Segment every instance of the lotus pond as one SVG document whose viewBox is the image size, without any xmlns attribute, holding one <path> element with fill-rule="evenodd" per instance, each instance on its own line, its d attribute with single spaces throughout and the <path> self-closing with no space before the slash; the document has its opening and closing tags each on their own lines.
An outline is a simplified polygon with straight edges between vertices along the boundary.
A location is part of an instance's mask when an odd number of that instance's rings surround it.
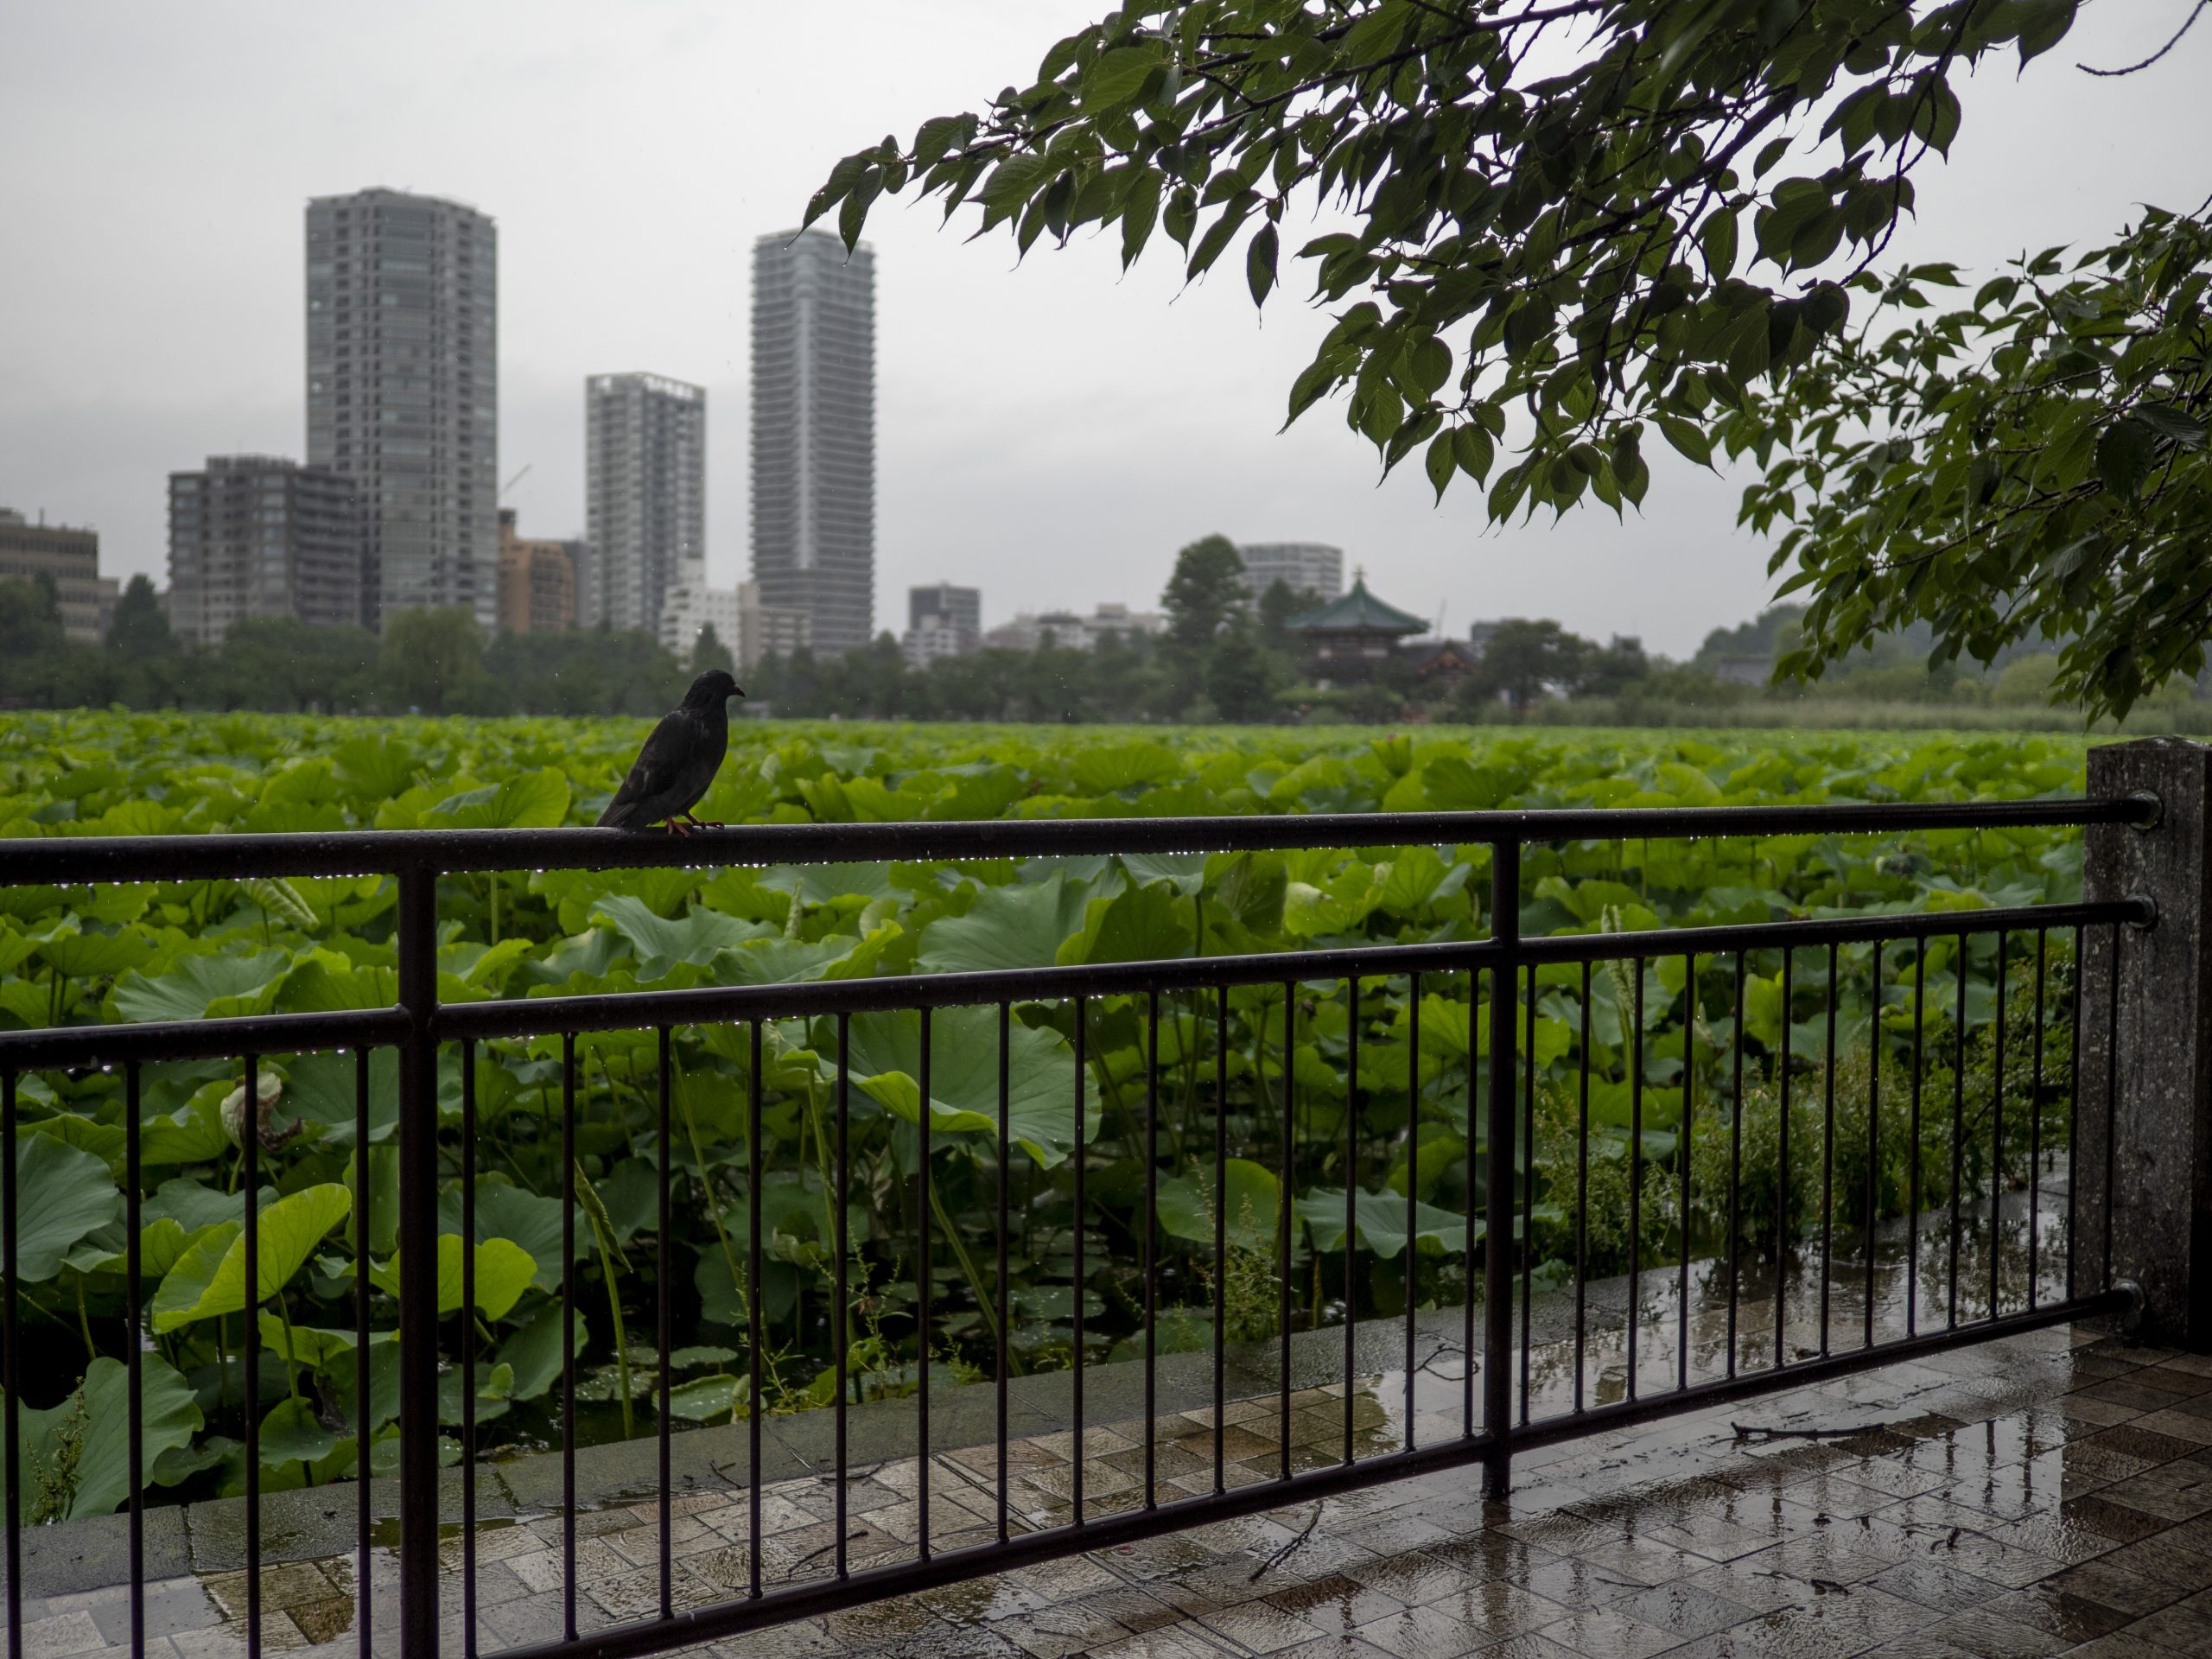
<svg viewBox="0 0 2212 1659">
<path fill-rule="evenodd" d="M 763 1031 L 763 1184 L 747 1190 L 750 1033 L 682 1027 L 669 1048 L 671 1134 L 658 1136 L 659 1052 L 652 1031 L 589 1034 L 575 1043 L 578 1442 L 653 1432 L 659 1171 L 671 1181 L 672 1413 L 682 1427 L 827 1404 L 842 1347 L 857 1399 L 977 1381 L 995 1364 L 998 1192 L 1009 1192 L 1009 1363 L 1027 1372 L 1128 1357 L 1143 1296 L 1147 1009 L 1107 997 L 1087 1003 L 1080 1131 L 1070 1007 L 1017 1005 L 1008 1031 L 1012 1156 L 996 1163 L 998 1009 L 940 1010 L 933 1030 L 931 1253 L 922 1261 L 918 1017 L 861 1014 L 849 1020 L 849 1301 L 833 1299 L 835 1022 L 774 1021 Z M 24 1515 L 41 1521 L 109 1512 L 126 1497 L 123 1354 L 143 1353 L 146 1471 L 158 1499 L 240 1491 L 251 1413 L 265 1490 L 340 1479 L 397 1461 L 396 1090 L 383 1052 L 372 1057 L 369 1135 L 358 1143 L 353 1055 L 262 1056 L 251 1103 L 235 1061 L 147 1066 L 139 1101 L 144 1299 L 130 1306 L 124 1281 L 124 1085 L 111 1071 L 17 1077 Z M 1534 1254 L 1555 1279 L 1581 1243 L 1592 1273 L 1726 1249 L 1730 1134 L 1740 1128 L 1745 1248 L 1820 1219 L 1820 1169 L 1777 1161 L 1783 1027 L 1802 1077 L 1791 1121 L 1836 1090 L 1834 1214 L 1897 1210 L 1916 1154 L 1894 1112 L 1868 1149 L 1867 1087 L 1923 1046 L 1936 1091 L 1961 1053 L 1974 1112 L 1923 1126 L 1920 1194 L 2024 1174 L 2024 1153 L 1989 1135 L 1990 1107 L 2063 1147 L 2069 1103 L 1997 1053 L 1998 987 L 2029 1006 L 2035 941 L 2018 939 L 1840 953 L 1831 1052 L 1827 963 L 1805 952 L 1786 1001 L 1779 956 L 1745 963 L 1739 1057 L 1732 960 L 1541 973 L 1526 1020 L 1535 1063 Z M 1414 847 L 1179 857 L 514 874 L 449 879 L 440 890 L 439 995 L 449 1001 L 1481 938 L 1488 876 L 1483 848 Z M 2007 735 L 1457 730 L 922 728 L 743 722 L 702 815 L 738 823 L 2028 798 L 2081 790 L 2084 741 Z M 1404 978 L 1299 985 L 1287 1058 L 1281 988 L 1160 1000 L 1155 1293 L 1165 1346 L 1261 1339 L 1276 1332 L 1280 1206 L 1292 1205 L 1294 1324 L 1459 1303 L 1479 1281 L 1484 984 L 1424 976 L 1415 1055 Z M 404 721 L 93 714 L 0 715 L 0 837 L 588 824 L 647 729 L 641 721 Z M 0 887 L 0 1030 L 380 1006 L 395 999 L 392 883 L 374 878 Z M 2036 903 L 2077 894 L 2079 836 L 2033 830 L 1531 847 L 1524 856 L 1523 928 L 1535 933 Z M 458 1134 L 444 1147 L 442 1262 L 452 1349 L 474 1332 L 480 1456 L 540 1449 L 561 1440 L 562 1045 L 552 1038 L 478 1047 L 475 1239 L 462 1240 Z M 2045 965 L 2045 1071 L 2064 1073 L 2071 940 L 2054 935 Z M 1628 1236 L 1630 1058 L 1644 1055 L 1642 1236 Z M 1217 1121 L 1230 1149 L 1227 1261 L 1216 1264 L 1211 1162 Z M 242 1141 L 257 1144 L 260 1259 L 246 1291 Z M 1574 1205 L 1579 1077 L 1587 1058 L 1592 1143 L 1586 1214 Z M 370 1389 L 359 1398 L 353 1299 L 362 1274 L 371 1287 Z M 755 1296 L 767 1332 L 757 1401 L 743 1332 Z M 443 1055 L 441 1110 L 457 1130 L 461 1059 Z M 1087 1204 L 1076 1213 L 1069 1161 L 1078 1131 L 1087 1141 Z M 766 1249 L 756 1284 L 744 1258 L 755 1204 Z M 245 1398 L 245 1344 L 259 1344 L 260 1398 Z M 448 1369 L 442 1414 L 459 1424 L 462 1373 Z M 461 1250 L 474 1250 L 475 1306 L 461 1307 Z"/>
</svg>

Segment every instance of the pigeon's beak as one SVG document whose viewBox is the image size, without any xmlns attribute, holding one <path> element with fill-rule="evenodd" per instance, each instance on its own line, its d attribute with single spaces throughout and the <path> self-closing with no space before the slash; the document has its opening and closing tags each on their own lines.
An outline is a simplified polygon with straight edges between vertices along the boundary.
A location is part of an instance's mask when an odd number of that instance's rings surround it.
<svg viewBox="0 0 2212 1659">
<path fill-rule="evenodd" d="M 742 699 L 746 695 L 741 687 L 734 687 L 733 695 Z"/>
</svg>

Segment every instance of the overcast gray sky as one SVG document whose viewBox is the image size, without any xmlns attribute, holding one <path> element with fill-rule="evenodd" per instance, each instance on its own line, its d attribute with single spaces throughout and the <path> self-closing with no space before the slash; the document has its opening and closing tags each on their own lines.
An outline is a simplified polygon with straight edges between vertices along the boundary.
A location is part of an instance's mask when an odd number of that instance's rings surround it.
<svg viewBox="0 0 2212 1659">
<path fill-rule="evenodd" d="M 213 453 L 304 451 L 302 207 L 308 197 L 382 184 L 461 199 L 496 216 L 500 236 L 500 467 L 526 534 L 574 535 L 583 520 L 583 378 L 595 372 L 648 369 L 709 388 L 709 573 L 724 585 L 746 575 L 748 257 L 754 236 L 791 226 L 837 156 L 1030 79 L 1045 48 L 1103 10 L 1103 0 L 993 0 L 495 4 L 395 0 L 351 10 L 228 0 L 0 0 L 0 504 L 99 529 L 106 569 L 164 577 L 166 474 Z M 1387 598 L 1459 632 L 1478 616 L 1552 614 L 1585 634 L 1635 633 L 1674 655 L 1758 609 L 1768 591 L 1763 547 L 1732 527 L 1737 489 L 1653 448 L 1655 481 L 1640 518 L 1580 511 L 1560 524 L 1489 530 L 1471 489 L 1435 508 L 1417 466 L 1378 488 L 1373 451 L 1325 404 L 1277 437 L 1286 391 L 1327 321 L 1281 296 L 1255 315 L 1235 260 L 1188 291 L 1166 257 L 1122 277 L 1113 244 L 1036 250 L 1017 270 L 1009 238 L 938 230 L 938 209 L 887 202 L 869 229 L 878 256 L 878 625 L 902 626 L 906 585 L 944 578 L 982 587 L 987 622 L 1049 605 L 1154 601 L 1179 545 L 1205 533 L 1341 543 Z M 1964 91 L 1966 124 L 1951 167 L 1919 176 L 1920 219 L 1896 251 L 1988 266 L 2024 248 L 2108 235 L 2140 200 L 2189 209 L 2212 190 L 2212 25 L 2145 75 L 2099 81 L 2073 66 L 2134 61 L 2168 36 L 2194 0 L 2097 0 L 2062 47 L 2016 80 L 2010 58 Z"/>
</svg>

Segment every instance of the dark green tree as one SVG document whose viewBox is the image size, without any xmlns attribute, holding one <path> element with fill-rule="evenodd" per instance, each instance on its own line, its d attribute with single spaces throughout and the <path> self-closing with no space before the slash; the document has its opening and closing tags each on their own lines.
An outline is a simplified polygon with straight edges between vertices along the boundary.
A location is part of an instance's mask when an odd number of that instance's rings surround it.
<svg viewBox="0 0 2212 1659">
<path fill-rule="evenodd" d="M 688 669 L 694 676 L 717 667 L 734 676 L 736 670 L 735 660 L 728 647 L 722 643 L 711 622 L 702 626 L 691 650 Z"/>
<path fill-rule="evenodd" d="M 1029 84 L 843 158 L 807 207 L 808 222 L 832 211 L 849 246 L 879 198 L 912 188 L 1032 245 L 1116 226 L 1126 265 L 1164 228 L 1192 279 L 1232 257 L 1261 304 L 1281 281 L 1281 227 L 1325 205 L 1349 221 L 1298 248 L 1336 321 L 1288 393 L 1290 419 L 1332 393 L 1389 467 L 1417 453 L 1439 496 L 1461 472 L 1486 486 L 1491 518 L 1597 498 L 1618 512 L 1646 493 L 1649 430 L 1698 465 L 1712 463 L 1715 435 L 1776 472 L 1746 501 L 1748 518 L 1802 530 L 1777 556 L 1815 594 L 1798 672 L 1811 674 L 1885 619 L 1926 616 L 1946 650 L 1988 658 L 2027 630 L 2072 634 L 2059 684 L 2093 708 L 2120 708 L 2160 676 L 2193 669 L 2212 623 L 2202 569 L 2207 219 L 2156 214 L 2087 272 L 2065 282 L 2053 254 L 1901 345 L 1844 343 L 1853 299 L 1891 291 L 1867 274 L 1915 202 L 1915 171 L 1949 151 L 1962 123 L 1955 82 L 2004 55 L 2027 66 L 2067 35 L 2078 0 L 1139 0 L 1054 45 Z M 1923 266 L 1900 279 L 1910 289 L 1954 280 L 1948 266 Z"/>
<path fill-rule="evenodd" d="M 1243 561 L 1233 543 L 1216 533 L 1181 548 L 1160 602 L 1167 619 L 1166 642 L 1177 651 L 1194 656 L 1204 652 L 1229 620 L 1249 600 Z"/>
<path fill-rule="evenodd" d="M 109 649 L 132 662 L 170 653 L 176 644 L 168 619 L 150 578 L 141 572 L 133 575 L 119 594 L 111 615 L 105 641 Z"/>
<path fill-rule="evenodd" d="M 416 709 L 435 715 L 463 702 L 485 678 L 485 636 L 471 613 L 461 608 L 423 608 L 400 611 L 385 620 L 379 647 L 378 667 L 384 701 L 394 709 Z"/>
<path fill-rule="evenodd" d="M 1256 722 L 1270 719 L 1275 712 L 1274 693 L 1287 683 L 1288 677 L 1281 671 L 1278 659 L 1262 645 L 1257 626 L 1249 616 L 1236 614 L 1211 644 L 1205 665 L 1204 689 L 1221 720 L 1234 722 Z"/>
<path fill-rule="evenodd" d="M 1256 607 L 1262 643 L 1270 650 L 1294 654 L 1300 649 L 1298 639 L 1287 625 L 1293 618 L 1320 607 L 1320 595 L 1310 590 L 1294 591 L 1284 580 L 1276 577 L 1259 596 Z"/>
<path fill-rule="evenodd" d="M 1580 673 L 1570 688 L 1578 696 L 1617 696 L 1649 677 L 1651 664 L 1640 639 L 1616 635 L 1604 648 L 1592 645 L 1586 647 Z"/>
<path fill-rule="evenodd" d="M 1572 690 L 1582 680 L 1592 652 L 1590 643 L 1549 620 L 1510 619 L 1500 622 L 1490 636 L 1476 670 L 1465 683 L 1463 693 L 1478 700 L 1493 700 L 1502 695 L 1517 713 L 1523 714 L 1552 689 Z"/>
</svg>

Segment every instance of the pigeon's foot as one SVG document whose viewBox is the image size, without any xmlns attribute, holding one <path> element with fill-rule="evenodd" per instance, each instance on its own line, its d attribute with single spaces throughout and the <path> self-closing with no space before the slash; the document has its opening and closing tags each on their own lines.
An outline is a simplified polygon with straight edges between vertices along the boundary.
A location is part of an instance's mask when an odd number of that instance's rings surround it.
<svg viewBox="0 0 2212 1659">
<path fill-rule="evenodd" d="M 690 829 L 677 818 L 672 817 L 664 821 L 664 827 L 671 835 L 688 839 L 690 833 Z"/>
</svg>

